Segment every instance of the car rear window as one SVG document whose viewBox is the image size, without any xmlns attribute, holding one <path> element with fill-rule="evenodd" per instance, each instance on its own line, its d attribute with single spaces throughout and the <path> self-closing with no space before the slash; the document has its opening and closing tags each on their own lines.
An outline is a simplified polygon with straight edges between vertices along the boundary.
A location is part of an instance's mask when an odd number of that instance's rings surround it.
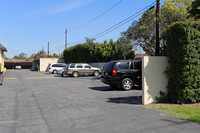
<svg viewBox="0 0 200 133">
<path fill-rule="evenodd" d="M 70 68 L 75 68 L 75 64 L 72 64 L 71 63 Z"/>
<path fill-rule="evenodd" d="M 69 64 L 68 64 L 65 66 L 66 70 L 69 66 Z"/>
<path fill-rule="evenodd" d="M 103 71 L 112 71 L 113 67 L 116 63 L 117 62 L 109 62 L 104 66 Z"/>
</svg>

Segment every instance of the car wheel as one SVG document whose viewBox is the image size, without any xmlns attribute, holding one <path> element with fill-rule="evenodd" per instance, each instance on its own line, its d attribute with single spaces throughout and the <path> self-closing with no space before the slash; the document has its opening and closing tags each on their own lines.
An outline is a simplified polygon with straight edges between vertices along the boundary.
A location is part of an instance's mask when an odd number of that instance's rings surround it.
<svg viewBox="0 0 200 133">
<path fill-rule="evenodd" d="M 64 72 L 63 71 L 62 76 L 66 77 L 68 75 L 66 74 L 68 73 Z"/>
<path fill-rule="evenodd" d="M 2 77 L 2 83 L 1 81 L 0 85 L 3 85 L 3 79 Z"/>
<path fill-rule="evenodd" d="M 94 71 L 94 76 L 99 76 L 99 71 Z"/>
<path fill-rule="evenodd" d="M 57 72 L 57 70 L 53 70 L 52 74 L 56 74 Z"/>
<path fill-rule="evenodd" d="M 127 91 L 131 90 L 133 86 L 133 82 L 130 78 L 126 78 L 122 80 L 122 88 Z"/>
<path fill-rule="evenodd" d="M 72 76 L 73 74 L 73 77 L 78 77 L 79 76 L 78 72 L 73 72 Z"/>
</svg>

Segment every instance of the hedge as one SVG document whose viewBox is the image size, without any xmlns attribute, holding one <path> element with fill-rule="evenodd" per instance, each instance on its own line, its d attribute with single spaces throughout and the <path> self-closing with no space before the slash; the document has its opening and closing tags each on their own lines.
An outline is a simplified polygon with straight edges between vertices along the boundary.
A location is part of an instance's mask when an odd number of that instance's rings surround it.
<svg viewBox="0 0 200 133">
<path fill-rule="evenodd" d="M 195 103 L 200 102 L 200 20 L 196 21 L 195 22 L 193 18 L 191 20 L 182 22 L 177 22 L 167 27 L 166 34 L 166 40 L 167 44 L 166 48 L 170 66 L 166 72 L 167 72 L 168 78 L 168 101 L 172 103 Z"/>
</svg>

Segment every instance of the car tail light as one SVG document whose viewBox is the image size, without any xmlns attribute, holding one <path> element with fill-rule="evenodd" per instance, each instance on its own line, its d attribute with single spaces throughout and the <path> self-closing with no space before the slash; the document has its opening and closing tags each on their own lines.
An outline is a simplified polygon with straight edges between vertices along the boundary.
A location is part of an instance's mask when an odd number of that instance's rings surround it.
<svg viewBox="0 0 200 133">
<path fill-rule="evenodd" d="M 69 72 L 69 69 L 66 70 Z"/>
<path fill-rule="evenodd" d="M 112 76 L 117 76 L 117 74 L 115 70 L 112 71 Z"/>
<path fill-rule="evenodd" d="M 49 71 L 51 68 L 52 67 L 49 67 Z"/>
</svg>

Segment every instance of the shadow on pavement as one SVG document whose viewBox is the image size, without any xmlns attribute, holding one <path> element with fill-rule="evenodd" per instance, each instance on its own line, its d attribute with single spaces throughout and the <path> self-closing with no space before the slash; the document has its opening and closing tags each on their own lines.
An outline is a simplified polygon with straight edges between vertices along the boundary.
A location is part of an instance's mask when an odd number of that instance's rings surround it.
<svg viewBox="0 0 200 133">
<path fill-rule="evenodd" d="M 123 91 L 119 89 L 114 89 L 108 86 L 101 86 L 99 87 L 88 87 L 91 89 L 97 91 Z"/>
<path fill-rule="evenodd" d="M 171 125 L 178 125 L 190 123 L 194 123 L 193 122 L 189 120 L 179 119 L 160 119 L 163 121 L 169 122 L 170 123 L 174 123 Z M 175 116 L 171 116 L 167 114 L 165 114 L 169 116 L 167 117 L 176 118 Z"/>
<path fill-rule="evenodd" d="M 44 74 L 49 74 L 54 75 L 50 72 L 44 72 Z"/>
<path fill-rule="evenodd" d="M 100 80 L 102 78 L 99 76 L 95 77 L 94 77 L 90 80 Z"/>
<path fill-rule="evenodd" d="M 119 104 L 134 104 L 141 105 L 142 103 L 142 96 L 132 96 L 128 97 L 122 97 L 112 98 L 108 98 L 108 99 L 107 103 L 108 102 Z"/>
</svg>

